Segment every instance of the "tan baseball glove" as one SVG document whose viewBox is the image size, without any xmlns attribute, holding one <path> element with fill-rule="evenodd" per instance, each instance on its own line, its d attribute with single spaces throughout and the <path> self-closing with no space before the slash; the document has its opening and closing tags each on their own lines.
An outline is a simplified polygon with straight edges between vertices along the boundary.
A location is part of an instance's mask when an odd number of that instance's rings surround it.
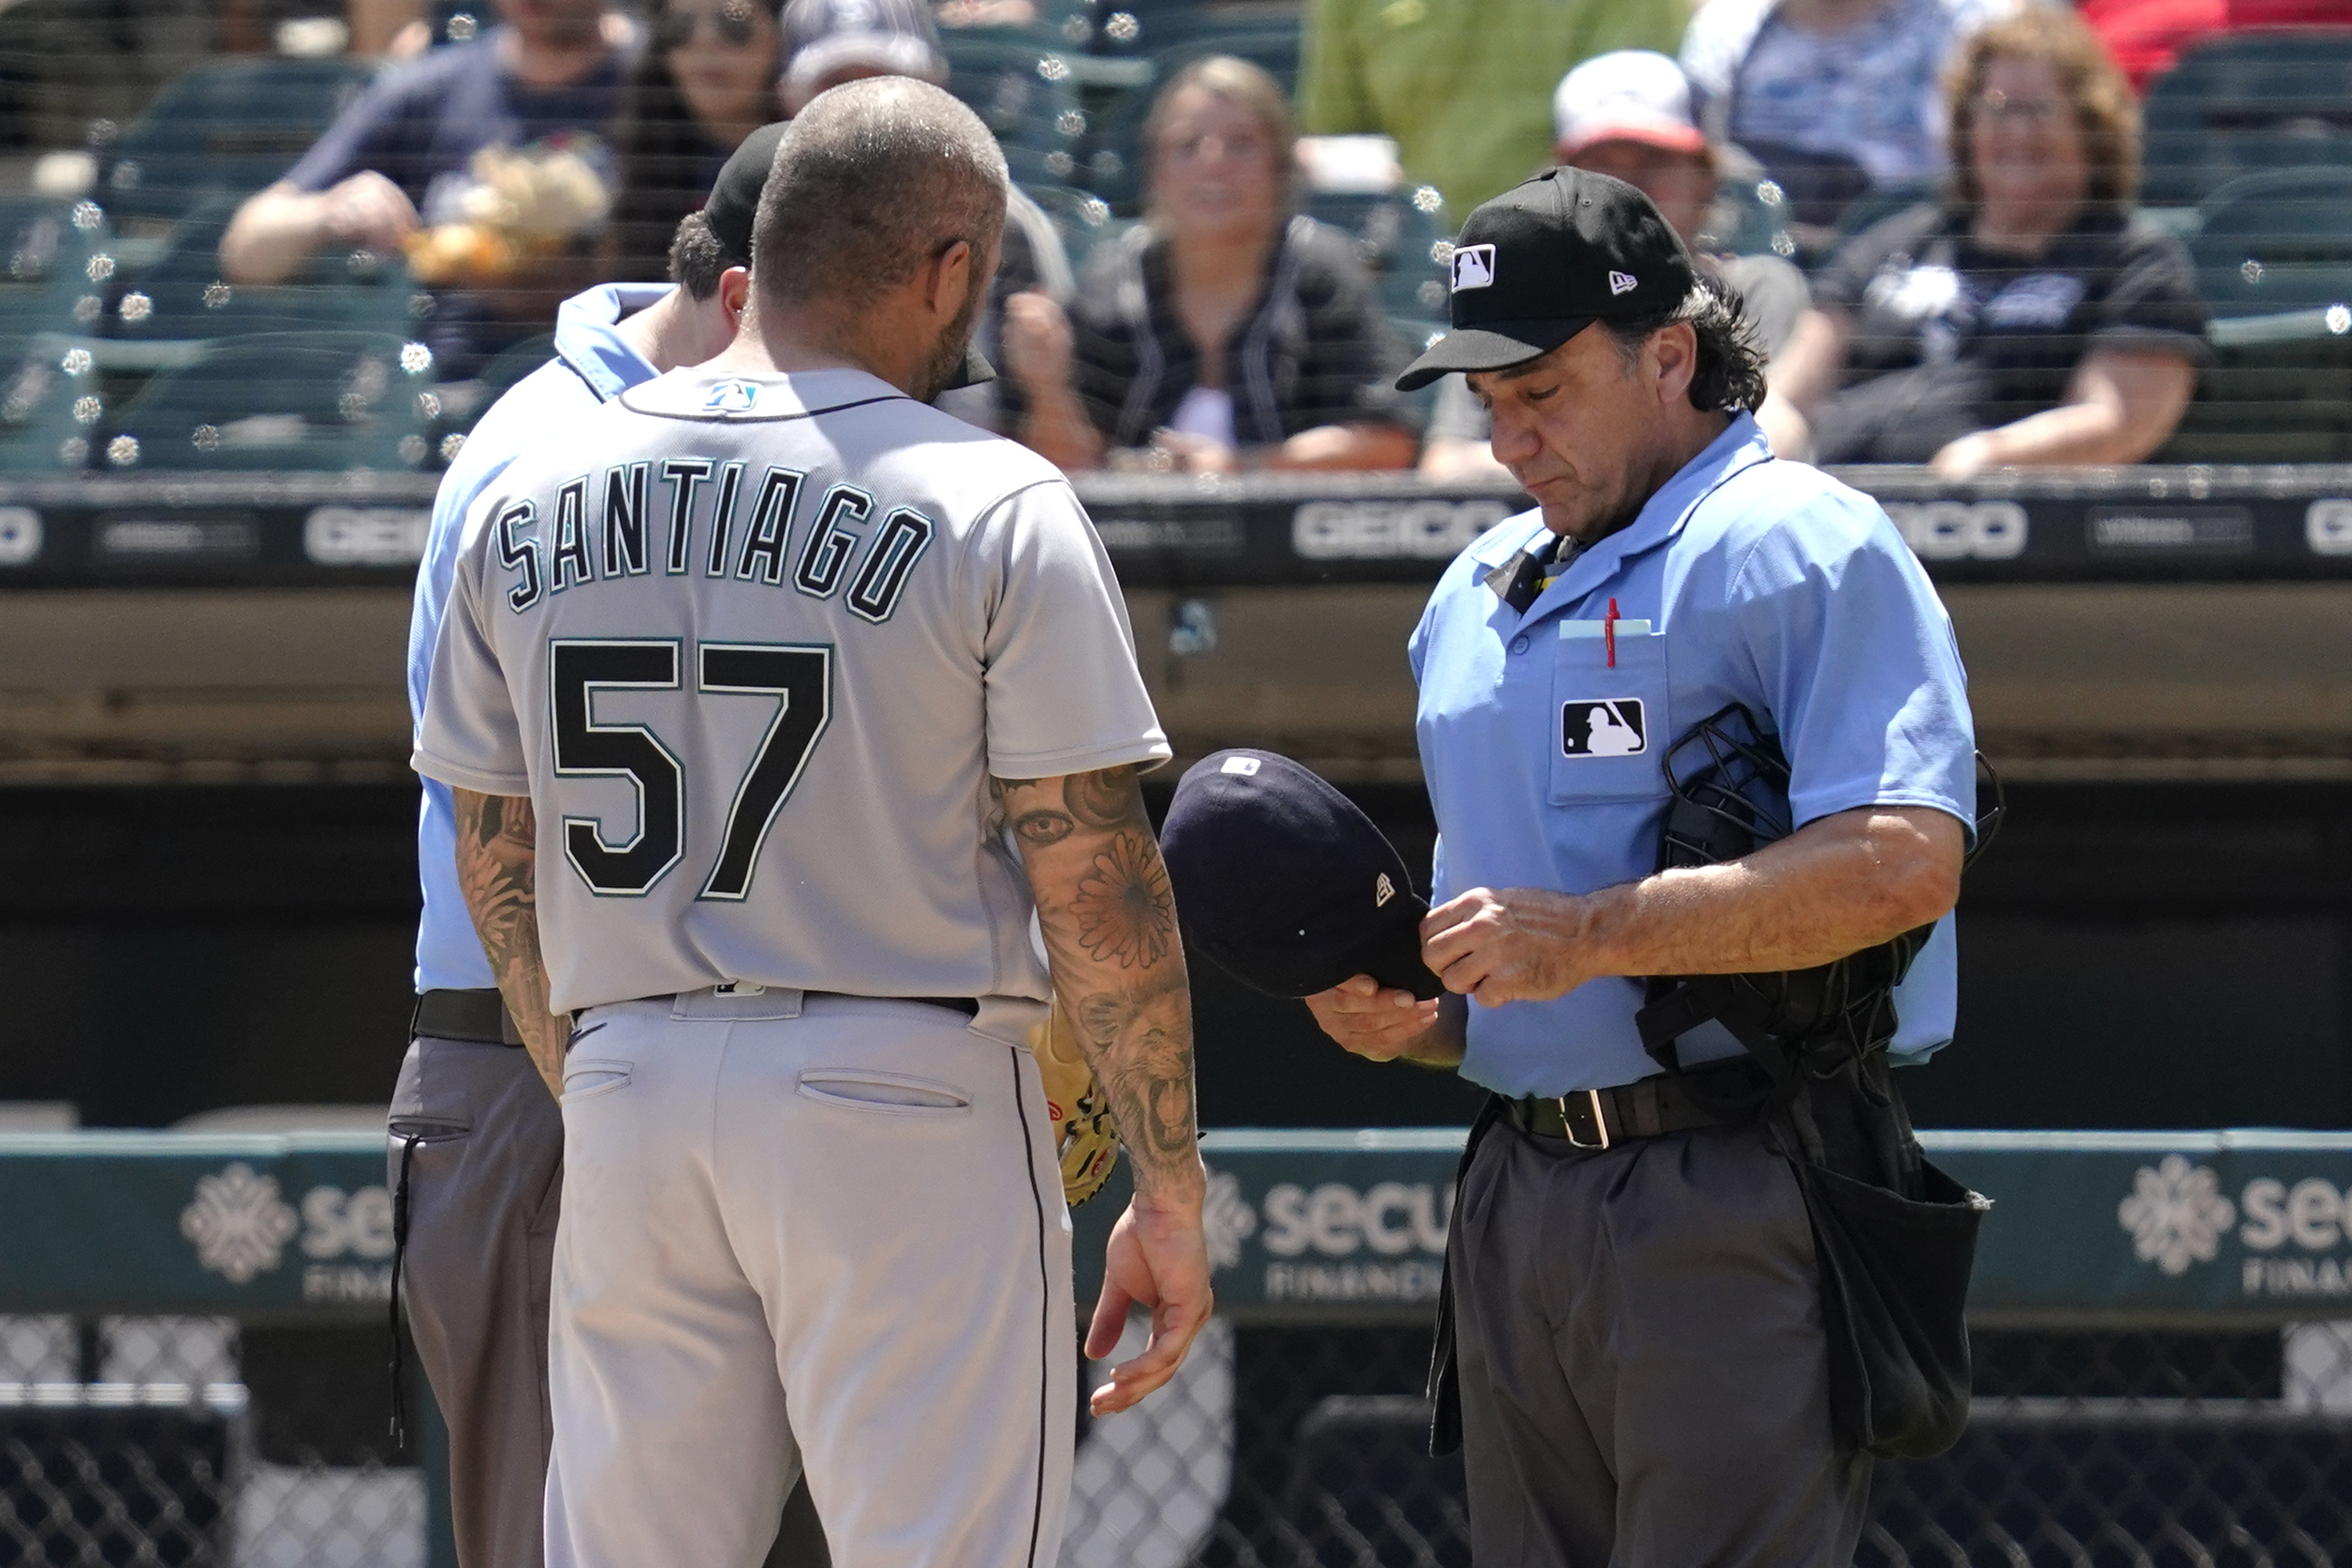
<svg viewBox="0 0 2352 1568">
<path fill-rule="evenodd" d="M 1107 1097 L 1079 1048 L 1074 1030 L 1056 1001 L 1044 1022 L 1032 1028 L 1028 1034 L 1054 1123 L 1066 1203 L 1075 1207 L 1095 1195 L 1104 1186 L 1116 1164 L 1119 1145 Z"/>
</svg>

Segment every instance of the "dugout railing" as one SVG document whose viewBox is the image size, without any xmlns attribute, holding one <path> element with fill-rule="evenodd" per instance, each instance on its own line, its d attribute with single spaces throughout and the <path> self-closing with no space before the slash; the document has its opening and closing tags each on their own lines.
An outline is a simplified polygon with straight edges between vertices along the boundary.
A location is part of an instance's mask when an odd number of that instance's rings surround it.
<svg viewBox="0 0 2352 1568">
<path fill-rule="evenodd" d="M 2324 1564 L 2352 1559 L 2352 1134 L 1939 1134 L 1927 1136 L 1938 1162 L 1994 1198 L 1975 1284 L 1979 1393 L 1969 1434 L 1943 1459 L 1880 1467 L 1861 1562 L 1870 1564 Z M 100 1131 L 0 1136 L 0 1564 L 446 1564 L 438 1450 L 429 1402 L 415 1406 L 409 1449 L 387 1439 L 383 1321 L 392 1242 L 382 1140 L 362 1134 L 270 1136 Z M 1457 1468 L 1423 1456 L 1421 1388 L 1460 1132 L 1214 1133 L 1205 1141 L 1220 1312 L 1179 1380 L 1130 1416 L 1082 1427 L 1064 1562 L 1070 1568 L 1453 1568 L 1469 1562 Z M 1119 1197 L 1115 1189 L 1076 1213 L 1083 1301 Z"/>
</svg>

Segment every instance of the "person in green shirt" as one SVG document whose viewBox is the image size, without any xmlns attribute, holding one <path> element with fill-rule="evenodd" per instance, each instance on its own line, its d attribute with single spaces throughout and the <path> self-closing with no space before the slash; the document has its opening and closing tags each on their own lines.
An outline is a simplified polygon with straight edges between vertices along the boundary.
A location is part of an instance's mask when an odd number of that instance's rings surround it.
<svg viewBox="0 0 2352 1568">
<path fill-rule="evenodd" d="M 1554 135 L 1549 110 L 1553 89 L 1567 70 L 1590 57 L 1625 47 L 1673 53 L 1681 42 L 1690 11 L 1687 0 L 1308 0 L 1299 94 L 1303 129 L 1310 134 L 1382 133 L 1394 138 L 1407 179 L 1436 187 L 1455 223 L 1479 204 L 1514 186 L 1549 162 Z"/>
</svg>

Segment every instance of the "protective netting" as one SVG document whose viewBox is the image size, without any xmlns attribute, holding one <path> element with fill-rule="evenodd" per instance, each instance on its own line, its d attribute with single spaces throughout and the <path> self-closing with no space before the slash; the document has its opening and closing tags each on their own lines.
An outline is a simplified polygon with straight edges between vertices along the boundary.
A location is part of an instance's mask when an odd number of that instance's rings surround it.
<svg viewBox="0 0 2352 1568">
<path fill-rule="evenodd" d="M 2003 1564 L 2131 1568 L 2322 1565 L 2352 1560 L 2352 1322 L 2232 1333 L 1979 1333 L 1976 1414 L 1959 1447 L 1936 1461 L 1881 1465 L 1859 1563 L 1874 1568 Z M 383 1437 L 381 1370 L 355 1359 L 382 1348 L 370 1331 L 243 1328 L 228 1319 L 0 1317 L 0 1565 L 195 1564 L 405 1568 L 427 1562 L 425 1484 Z M 1205 1333 L 1179 1379 L 1135 1415 L 1083 1427 L 1062 1563 L 1070 1568 L 1464 1568 L 1470 1559 L 1459 1462 L 1424 1457 L 1427 1326 L 1237 1325 L 1220 1320 Z"/>
<path fill-rule="evenodd" d="M 348 1375 L 354 1353 L 382 1358 L 381 1331 L 247 1330 L 228 1318 L 0 1317 L 0 1565 L 85 1568 L 119 1564 L 308 1568 L 416 1568 L 425 1561 L 425 1496 L 419 1470 L 391 1449 L 380 1388 Z"/>
</svg>

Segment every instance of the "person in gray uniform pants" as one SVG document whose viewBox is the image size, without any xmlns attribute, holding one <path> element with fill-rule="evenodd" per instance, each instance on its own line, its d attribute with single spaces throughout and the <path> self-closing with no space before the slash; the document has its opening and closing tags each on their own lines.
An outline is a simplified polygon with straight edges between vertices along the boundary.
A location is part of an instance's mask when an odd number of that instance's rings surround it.
<svg viewBox="0 0 2352 1568">
<path fill-rule="evenodd" d="M 1804 971 L 1914 934 L 1925 943 L 1893 994 L 1892 1060 L 1916 1062 L 1950 1037 L 1957 975 L 1949 918 L 1975 815 L 1974 748 L 1962 669 L 1949 622 L 1925 573 L 1878 505 L 1810 466 L 1774 458 L 1753 418 L 1763 378 L 1735 301 L 1703 274 L 1647 196 L 1610 176 L 1569 168 L 1542 174 L 1472 213 L 1453 250 L 1452 330 L 1400 379 L 1407 391 L 1456 371 L 1492 416 L 1494 451 L 1538 506 L 1494 528 L 1447 568 L 1407 646 L 1418 684 L 1417 740 L 1441 837 L 1421 951 L 1446 993 L 1427 1002 L 1361 975 L 1307 998 L 1323 1029 L 1359 1055 L 1452 1067 L 1494 1092 L 1465 1163 L 1450 1237 L 1448 1296 L 1474 1557 L 1482 1568 L 1847 1564 L 1863 1524 L 1871 1458 L 1841 1433 L 1808 1183 L 1764 1107 L 1775 1082 L 1720 1019 L 1652 1050 L 1644 978 Z M 1737 859 L 1659 871 L 1675 739 L 1738 705 L 1786 758 L 1785 834 Z"/>
<path fill-rule="evenodd" d="M 1168 758 L 1107 552 L 1064 476 L 1028 450 L 925 405 L 963 369 L 1006 221 L 1006 164 L 982 121 L 948 93 L 905 78 L 835 87 L 793 118 L 780 141 L 755 222 L 752 300 L 735 344 L 710 362 L 634 387 L 511 465 L 467 514 L 414 764 L 453 789 L 458 882 L 527 1051 L 562 1093 L 566 1164 L 550 1301 L 550 1568 L 751 1568 L 801 1467 L 840 1568 L 1051 1568 L 1067 1507 L 1077 1413 L 1069 1227 L 1054 1124 L 1030 1042 L 1055 998 L 1101 1083 L 1129 1155 L 1135 1197 L 1113 1228 L 1087 1351 L 1108 1355 L 1135 1305 L 1151 1309 L 1150 1339 L 1091 1396 L 1097 1416 L 1126 1409 L 1171 1377 L 1211 1309 L 1184 956 L 1137 773 Z"/>
<path fill-rule="evenodd" d="M 542 1494 L 551 1435 L 547 1390 L 548 1287 L 560 1198 L 563 1134 L 555 1092 L 520 1046 L 457 884 L 454 809 L 447 786 L 425 779 L 418 829 L 423 901 L 417 951 L 418 1005 L 389 1118 L 402 1281 L 417 1353 L 450 1431 L 452 1521 L 461 1568 L 535 1568 L 542 1560 Z M 445 610 L 467 508 L 521 453 L 630 387 L 677 365 L 703 361 L 731 343 L 748 296 L 752 219 L 782 125 L 754 131 L 723 169 L 705 208 L 679 223 L 671 253 L 672 285 L 605 285 L 566 302 L 559 317 L 552 360 L 516 384 L 480 418 L 439 487 L 414 603 L 409 670 L 413 717 L 422 723 L 434 646 Z M 822 1568 L 828 1556 L 804 1487 L 787 1504 L 769 1562 L 772 1568 Z"/>
</svg>

